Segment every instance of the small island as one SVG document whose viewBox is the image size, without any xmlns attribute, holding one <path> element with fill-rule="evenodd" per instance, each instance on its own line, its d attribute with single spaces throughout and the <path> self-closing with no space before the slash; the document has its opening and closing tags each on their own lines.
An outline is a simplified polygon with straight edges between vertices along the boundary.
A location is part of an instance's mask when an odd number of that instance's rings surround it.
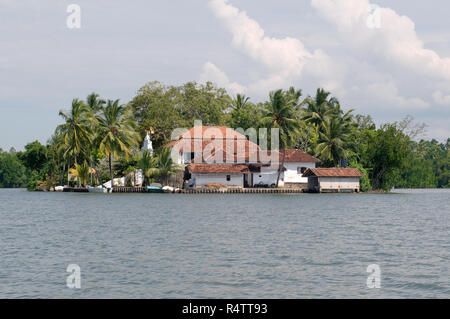
<svg viewBox="0 0 450 319">
<path fill-rule="evenodd" d="M 32 191 L 151 192 L 225 192 L 253 192 L 257 189 L 268 189 L 264 192 L 348 192 L 388 191 L 394 188 L 448 188 L 449 138 L 445 144 L 421 139 L 425 126 L 408 117 L 398 122 L 375 125 L 370 115 L 355 114 L 352 109 L 344 108 L 331 93 L 319 88 L 314 96 L 302 97 L 302 90 L 293 88 L 276 90 L 269 93 L 267 101 L 253 103 L 249 97 L 239 94 L 232 96 L 212 83 L 200 84 L 190 82 L 178 87 L 152 82 L 142 87 L 131 101 L 122 105 L 119 100 L 105 100 L 95 93 L 89 94 L 84 101 L 78 98 L 73 99 L 70 107 L 59 112 L 62 122 L 45 145 L 37 141 L 27 144 L 24 151 L 0 152 L 0 187 L 26 187 Z M 278 143 L 275 147 L 270 143 L 276 139 Z"/>
</svg>

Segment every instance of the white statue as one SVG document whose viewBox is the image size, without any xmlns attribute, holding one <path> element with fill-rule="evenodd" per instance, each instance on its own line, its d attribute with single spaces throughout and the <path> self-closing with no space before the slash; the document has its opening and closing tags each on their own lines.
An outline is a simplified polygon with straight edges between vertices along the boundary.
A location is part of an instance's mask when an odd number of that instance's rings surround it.
<svg viewBox="0 0 450 319">
<path fill-rule="evenodd" d="M 147 132 L 142 149 L 142 151 L 146 151 L 147 150 L 151 155 L 153 152 L 153 148 L 151 139 L 151 135 L 152 131 L 151 130 L 147 130 Z"/>
</svg>

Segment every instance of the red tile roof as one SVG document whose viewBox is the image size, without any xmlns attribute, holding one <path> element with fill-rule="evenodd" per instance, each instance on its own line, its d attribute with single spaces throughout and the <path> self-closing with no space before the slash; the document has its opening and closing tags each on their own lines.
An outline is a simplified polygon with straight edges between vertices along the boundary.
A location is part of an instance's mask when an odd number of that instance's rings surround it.
<svg viewBox="0 0 450 319">
<path fill-rule="evenodd" d="M 201 153 L 201 157 L 194 160 L 194 161 L 199 163 L 204 162 L 213 162 L 224 163 L 228 162 L 241 163 L 251 161 L 258 161 L 256 156 L 251 157 L 251 154 L 256 154 L 260 149 L 258 145 L 247 140 L 203 139 L 181 139 L 181 140 L 169 143 L 167 146 L 172 148 L 178 152 L 184 152 Z"/>
<path fill-rule="evenodd" d="M 203 174 L 208 173 L 220 173 L 235 174 L 250 173 L 249 169 L 247 165 L 239 164 L 188 164 L 188 168 L 191 173 Z"/>
<path fill-rule="evenodd" d="M 199 163 L 206 162 L 227 163 L 261 162 L 266 163 L 275 161 L 277 156 L 274 152 L 278 154 L 278 161 L 282 162 L 282 152 L 272 151 L 267 151 L 267 155 L 261 150 L 260 146 L 250 141 L 243 135 L 230 128 L 217 126 L 210 127 L 206 126 L 195 127 L 180 135 L 178 140 L 170 142 L 165 146 L 174 148 L 175 151 L 182 152 L 202 152 L 202 158 L 195 158 L 194 162 Z M 289 149 L 285 151 L 285 162 L 295 162 L 318 163 L 318 159 L 302 151 L 293 149 Z M 275 155 L 275 160 L 273 161 L 271 155 Z M 195 132 L 196 128 L 199 132 Z"/>
<path fill-rule="evenodd" d="M 290 162 L 298 162 L 311 163 L 315 163 L 320 162 L 320 160 L 306 153 L 296 149 L 286 149 L 285 152 L 285 162 L 289 163 Z M 283 152 L 283 151 L 279 150 L 281 151 L 273 151 L 274 152 L 278 152 L 279 154 L 279 161 L 282 162 Z M 270 157 L 271 151 L 268 151 L 268 154 Z"/>
<path fill-rule="evenodd" d="M 187 131 L 179 135 L 179 139 L 185 138 L 190 139 L 209 139 L 221 137 L 223 139 L 247 139 L 246 136 L 228 127 L 222 126 L 202 126 L 198 127 L 193 127 Z"/>
<path fill-rule="evenodd" d="M 303 177 L 313 176 L 322 177 L 360 177 L 364 175 L 356 168 L 309 168 L 303 175 Z"/>
</svg>

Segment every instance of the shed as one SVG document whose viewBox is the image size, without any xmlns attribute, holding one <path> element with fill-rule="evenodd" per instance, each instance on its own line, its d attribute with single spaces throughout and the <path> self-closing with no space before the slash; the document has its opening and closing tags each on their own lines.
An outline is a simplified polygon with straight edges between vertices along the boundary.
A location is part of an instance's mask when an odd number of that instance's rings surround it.
<svg viewBox="0 0 450 319">
<path fill-rule="evenodd" d="M 245 176 L 251 173 L 247 165 L 239 164 L 189 164 L 186 168 L 188 174 L 189 186 L 192 187 L 206 186 L 209 184 L 222 184 L 231 187 L 244 187 L 244 176 Z"/>
<path fill-rule="evenodd" d="M 364 175 L 356 168 L 309 168 L 303 175 L 304 177 L 308 177 L 308 188 L 310 192 L 360 192 L 360 178 Z"/>
</svg>

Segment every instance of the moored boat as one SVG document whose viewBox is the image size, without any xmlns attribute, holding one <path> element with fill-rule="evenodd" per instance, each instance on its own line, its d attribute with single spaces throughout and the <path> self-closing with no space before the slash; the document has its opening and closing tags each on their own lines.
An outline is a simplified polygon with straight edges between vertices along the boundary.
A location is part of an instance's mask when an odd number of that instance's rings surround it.
<svg viewBox="0 0 450 319">
<path fill-rule="evenodd" d="M 112 189 L 111 188 L 107 188 L 102 186 L 94 187 L 90 186 L 86 186 L 87 190 L 91 193 L 112 193 Z"/>
<path fill-rule="evenodd" d="M 164 186 L 162 189 L 165 191 L 163 192 L 170 193 L 179 193 L 182 191 L 178 188 L 169 186 Z"/>
<path fill-rule="evenodd" d="M 149 185 L 151 186 L 147 186 L 147 192 L 152 193 L 163 193 L 165 192 L 162 187 L 156 186 Z"/>
</svg>

